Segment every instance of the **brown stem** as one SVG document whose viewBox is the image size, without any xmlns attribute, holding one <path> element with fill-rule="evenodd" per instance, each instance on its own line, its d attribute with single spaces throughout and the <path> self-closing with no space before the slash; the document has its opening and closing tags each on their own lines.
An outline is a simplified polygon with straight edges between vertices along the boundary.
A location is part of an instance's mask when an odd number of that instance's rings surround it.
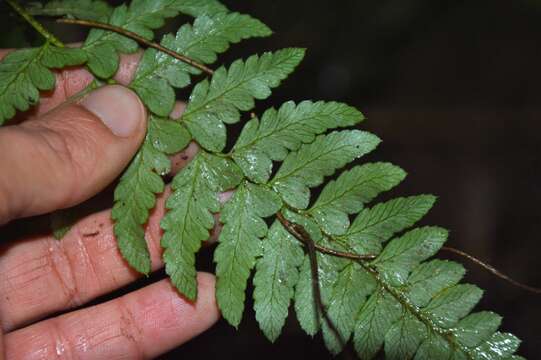
<svg viewBox="0 0 541 360">
<path fill-rule="evenodd" d="M 113 25 L 87 20 L 62 18 L 55 20 L 59 23 L 84 26 L 111 31 L 132 39 L 142 44 L 167 54 L 200 70 L 210 75 L 213 75 L 214 71 L 206 66 L 190 58 L 180 54 L 157 43 L 150 41 L 135 33 Z"/>
<path fill-rule="evenodd" d="M 541 288 L 533 287 L 519 282 L 504 274 L 493 267 L 491 265 L 487 264 L 463 251 L 450 247 L 445 247 L 445 246 L 440 249 L 442 250 L 456 254 L 465 258 L 478 265 L 491 273 L 496 276 L 506 281 L 514 286 L 532 293 L 537 294 L 541 294 Z"/>
<path fill-rule="evenodd" d="M 337 257 L 344 258 L 357 261 L 365 260 L 372 260 L 376 258 L 376 255 L 368 254 L 364 255 L 344 252 L 333 249 L 328 248 L 314 243 L 314 246 L 317 251 L 325 254 Z M 286 229 L 296 238 L 300 241 L 306 244 L 306 239 L 311 239 L 309 235 L 306 231 L 301 225 L 293 223 L 286 219 L 281 212 L 276 214 L 277 218 Z"/>
</svg>

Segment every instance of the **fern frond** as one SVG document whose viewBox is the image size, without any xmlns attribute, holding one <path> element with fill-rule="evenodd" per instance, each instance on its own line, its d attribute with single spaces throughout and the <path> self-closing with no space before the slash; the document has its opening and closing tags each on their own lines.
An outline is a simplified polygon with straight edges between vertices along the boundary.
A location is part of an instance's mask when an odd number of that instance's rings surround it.
<svg viewBox="0 0 541 360">
<path fill-rule="evenodd" d="M 193 26 L 189 24 L 182 26 L 175 36 L 165 35 L 162 40 L 161 45 L 178 53 L 205 64 L 210 64 L 216 61 L 216 55 L 227 50 L 230 43 L 237 43 L 243 39 L 267 36 L 271 34 L 270 29 L 258 20 L 236 13 L 220 13 L 213 16 L 203 15 L 195 19 Z M 162 116 L 167 116 L 173 108 L 175 100 L 174 88 L 181 88 L 190 84 L 190 75 L 199 74 L 200 70 L 155 49 L 147 49 L 144 54 L 130 87 L 138 93 L 151 111 Z"/>
<path fill-rule="evenodd" d="M 54 88 L 55 82 L 55 77 L 51 69 L 62 68 L 68 66 L 83 64 L 86 60 L 85 53 L 78 49 L 57 47 L 47 42 L 43 46 L 36 48 L 17 50 L 10 53 L 0 63 L 0 125 L 15 116 L 16 111 L 26 111 L 32 106 L 38 103 L 40 95 L 39 91 L 50 90 Z"/>
<path fill-rule="evenodd" d="M 422 261 L 434 255 L 443 244 L 447 237 L 447 231 L 443 229 L 435 227 L 427 227 L 413 230 L 409 232 L 400 238 L 390 242 L 387 246 L 373 263 L 380 272 L 383 278 L 394 286 L 400 286 L 404 284 L 410 272 Z"/>
<path fill-rule="evenodd" d="M 195 254 L 199 249 L 202 241 L 207 240 L 209 236 L 209 231 L 214 225 L 214 219 L 212 213 L 220 210 L 217 192 L 231 189 L 238 185 L 242 179 L 240 169 L 231 161 L 225 158 L 209 154 L 201 151 L 189 165 L 176 175 L 172 183 L 173 192 L 166 203 L 166 207 L 169 211 L 161 221 L 161 227 L 165 230 L 161 243 L 165 250 L 163 256 L 167 272 L 176 288 L 189 299 L 195 299 L 197 295 L 197 288 L 195 264 Z"/>
<path fill-rule="evenodd" d="M 281 207 L 281 201 L 278 195 L 267 188 L 243 182 L 237 189 L 232 199 L 227 202 L 222 210 L 220 219 L 224 226 L 219 237 L 219 244 L 214 254 L 214 259 L 217 264 L 216 271 L 217 280 L 216 289 L 216 298 L 222 312 L 223 317 L 236 328 L 241 321 L 244 305 L 246 283 L 258 257 L 262 254 L 262 247 L 261 238 L 267 234 L 267 226 L 263 219 L 276 213 Z"/>
<path fill-rule="evenodd" d="M 438 251 L 447 238 L 447 231 L 436 227 L 426 227 L 412 230 L 399 238 L 392 240 L 374 261 L 359 263 L 343 259 L 333 261 L 320 254 L 320 273 L 328 276 L 321 280 L 323 299 L 329 315 L 336 325 L 344 339 L 348 340 L 354 330 L 354 345 L 361 358 L 372 359 L 383 346 L 388 359 L 431 359 L 435 358 L 450 359 L 507 359 L 513 354 L 520 342 L 515 336 L 496 332 L 500 321 L 500 316 L 487 312 L 467 316 L 480 299 L 483 292 L 474 285 L 458 284 L 464 273 L 462 266 L 453 262 L 437 260 L 421 263 Z M 308 334 L 313 335 L 317 332 L 316 309 L 307 305 L 315 302 L 310 286 L 310 269 L 305 259 L 295 296 L 295 308 L 302 327 Z M 323 335 L 327 346 L 332 353 L 341 352 L 340 343 L 330 331 L 323 325 Z M 348 246 L 329 237 L 328 244 L 336 246 Z M 351 314 L 358 314 L 352 320 Z M 471 337 L 474 332 L 479 336 Z M 354 293 L 347 292 L 355 289 Z"/>
<path fill-rule="evenodd" d="M 167 34 L 162 41 L 162 45 L 185 55 L 207 63 L 215 61 L 217 52 L 224 52 L 228 47 L 230 42 L 237 42 L 241 39 L 253 36 L 262 36 L 267 34 L 271 31 L 262 23 L 250 17 L 236 13 L 230 14 L 221 13 L 212 17 L 202 15 L 195 20 L 194 26 L 186 25 L 180 28 L 175 38 Z M 172 86 L 181 87 L 190 83 L 189 75 L 198 73 L 196 69 L 167 55 L 150 48 L 145 53 L 130 87 L 138 93 L 151 111 L 166 116 L 170 113 L 174 105 L 175 97 Z M 130 195 L 134 198 L 127 208 L 132 209 L 143 208 L 136 206 L 137 202 L 144 202 L 146 209 L 143 216 L 138 219 L 123 212 L 116 216 L 115 232 L 125 241 L 120 240 L 119 244 L 122 251 L 130 254 L 125 256 L 132 265 L 138 270 L 143 269 L 149 271 L 149 259 L 143 232 L 141 226 L 148 218 L 148 211 L 155 205 L 155 200 L 150 201 L 159 191 L 134 192 Z M 183 126 L 176 124 L 177 131 L 150 132 L 151 136 L 149 139 L 155 147 L 162 141 L 169 144 L 178 135 L 183 146 L 187 145 L 187 141 L 192 137 Z M 139 183 L 143 177 L 137 172 L 127 173 L 124 178 L 126 183 L 131 182 Z M 132 246 L 135 244 L 140 244 L 136 247 L 139 260 L 133 263 L 129 260 L 134 258 Z M 147 166 L 143 169 L 147 177 L 152 177 L 151 168 Z M 150 125 L 155 126 L 161 122 L 154 122 L 151 118 Z M 175 147 L 176 151 L 181 151 L 182 147 Z M 244 28 L 239 34 L 238 28 Z M 171 126 L 175 123 L 165 122 Z M 117 203 L 123 199 L 115 199 Z M 143 261 L 145 266 L 141 267 Z"/>
<path fill-rule="evenodd" d="M 350 227 L 340 239 L 348 243 L 357 253 L 364 254 L 377 254 L 381 252 L 382 244 L 391 238 L 394 234 L 402 231 L 410 227 L 418 221 L 428 212 L 435 202 L 436 198 L 431 195 L 421 195 L 404 198 L 398 198 L 390 200 L 387 202 L 378 204 L 370 208 L 363 209 L 357 216 Z"/>
<path fill-rule="evenodd" d="M 232 157 L 250 180 L 261 183 L 266 183 L 270 176 L 272 168 L 272 161 L 283 161 L 288 152 L 297 150 L 301 144 L 312 142 L 316 136 L 330 129 L 355 125 L 362 121 L 365 117 L 359 111 L 352 107 L 336 102 L 320 102 L 303 101 L 297 105 L 291 101 L 283 104 L 278 110 L 270 109 L 263 114 L 261 120 L 255 118 L 249 121 L 244 127 L 233 149 Z"/>
<path fill-rule="evenodd" d="M 194 23 L 181 26 L 176 35 L 165 35 L 160 44 L 176 53 L 165 54 L 151 48 L 145 52 L 130 87 L 137 92 L 151 112 L 146 139 L 117 185 L 112 215 L 120 252 L 133 268 L 148 275 L 152 266 L 143 230 L 158 195 L 166 189 L 163 177 L 172 168 L 168 156 L 181 151 L 192 139 L 204 149 L 174 177 L 161 226 L 164 232 L 161 242 L 166 271 L 175 287 L 191 301 L 197 298 L 195 256 L 203 241 L 208 239 L 218 211 L 223 228 L 214 257 L 216 265 L 216 298 L 222 314 L 229 323 L 238 328 L 244 312 L 247 282 L 254 268 L 254 306 L 259 327 L 270 341 L 275 341 L 282 330 L 292 302 L 301 327 L 312 337 L 320 331 L 327 347 L 335 355 L 350 339 L 361 359 L 372 359 L 383 349 L 388 359 L 522 359 L 514 354 L 520 342 L 515 336 L 498 331 L 502 317 L 487 311 L 471 313 L 483 294 L 475 285 L 460 283 L 466 270 L 458 263 L 432 258 L 447 240 L 447 231 L 438 227 L 411 228 L 428 212 L 436 200 L 434 196 L 424 195 L 397 198 L 378 204 L 370 204 L 381 193 L 396 187 L 407 173 L 389 162 L 351 166 L 326 184 L 325 179 L 379 146 L 380 138 L 365 131 L 339 129 L 358 125 L 365 118 L 357 109 L 341 103 L 316 101 L 288 102 L 246 122 L 237 141 L 227 141 L 227 126 L 241 121 L 241 112 L 252 111 L 256 100 L 268 98 L 274 88 L 293 72 L 304 56 L 304 49 L 291 48 L 251 56 L 213 71 L 201 64 L 211 64 L 233 44 L 247 38 L 267 36 L 272 31 L 257 19 L 229 11 L 216 0 L 136 0 L 113 9 L 101 0 L 58 0 L 29 10 L 35 14 L 103 21 L 151 40 L 166 19 L 182 13 L 195 17 Z M 50 69 L 85 63 L 97 77 L 108 79 L 118 70 L 119 54 L 137 51 L 138 43 L 117 33 L 93 29 L 81 49 L 58 48 L 48 43 L 39 48 L 14 51 L 0 63 L 0 125 L 18 110 L 24 111 L 38 101 L 39 91 L 53 89 L 55 77 Z M 168 118 L 175 101 L 175 90 L 190 85 L 192 75 L 200 75 L 200 68 L 212 76 L 195 84 L 184 114 L 176 121 Z M 321 251 L 313 256 L 304 255 L 302 243 L 313 245 Z M 221 206 L 219 192 L 236 189 L 232 197 Z M 314 281 L 319 277 L 321 299 L 314 297 Z M 312 198 L 311 188 L 323 186 L 317 199 Z M 228 153 L 223 153 L 226 144 L 235 144 Z M 176 60 L 184 56 L 187 63 Z"/>
<path fill-rule="evenodd" d="M 108 19 L 107 23 L 135 33 L 149 40 L 154 36 L 153 30 L 163 26 L 165 19 L 173 17 L 184 11 L 194 15 L 211 15 L 217 12 L 222 12 L 226 9 L 216 1 L 210 0 L 191 1 L 179 0 L 158 0 L 154 1 L 140 0 L 133 0 L 129 6 L 121 5 L 114 9 Z M 99 29 L 92 29 L 81 48 L 87 53 L 89 69 L 97 76 L 101 78 L 109 78 L 115 74 L 118 68 L 119 60 L 119 53 L 134 53 L 138 48 L 138 44 L 133 40 L 116 33 Z"/>
<path fill-rule="evenodd" d="M 143 225 L 147 222 L 150 210 L 155 206 L 156 194 L 164 192 L 164 183 L 161 176 L 167 174 L 170 170 L 170 161 L 167 155 L 175 153 L 184 148 L 190 140 L 188 132 L 179 124 L 170 120 L 152 117 L 149 122 L 149 129 L 143 145 L 121 178 L 115 190 L 115 204 L 112 211 L 112 217 L 115 221 L 114 231 L 119 245 L 120 250 L 123 256 L 133 268 L 142 273 L 147 274 L 151 271 L 150 257 L 144 235 Z"/>
<path fill-rule="evenodd" d="M 254 55 L 245 60 L 235 60 L 228 69 L 221 67 L 215 72 L 210 81 L 204 80 L 195 86 L 182 119 L 197 142 L 209 151 L 220 152 L 226 145 L 226 133 L 225 124 L 237 123 L 240 119 L 240 111 L 250 111 L 254 106 L 254 99 L 265 99 L 271 95 L 271 88 L 277 87 L 296 67 L 304 57 L 305 49 L 290 48 L 277 51 L 273 53 L 267 52 L 260 56 Z"/>
<path fill-rule="evenodd" d="M 343 172 L 337 180 L 329 182 L 323 189 L 315 204 L 308 211 L 311 215 L 319 224 L 328 235 L 341 235 L 345 233 L 350 224 L 348 215 L 356 214 L 363 208 L 363 204 L 369 202 L 382 192 L 387 191 L 399 184 L 405 178 L 405 172 L 398 167 L 387 163 L 376 163 L 356 167 L 349 171 Z"/>
<path fill-rule="evenodd" d="M 298 280 L 299 274 L 298 269 L 303 260 L 303 252 L 299 242 L 288 233 L 276 220 L 263 242 L 263 249 L 262 256 L 258 259 L 255 275 L 253 280 L 254 286 L 254 309 L 256 313 L 256 318 L 263 332 L 270 341 L 276 341 L 287 318 L 289 306 L 294 294 L 294 287 Z"/>
<path fill-rule="evenodd" d="M 401 237 L 390 242 L 377 259 L 369 263 L 362 263 L 341 259 L 330 259 L 325 255 L 318 254 L 323 299 L 328 313 L 344 339 L 349 339 L 353 331 L 355 347 L 361 358 L 373 358 L 384 344 L 387 358 L 392 359 L 428 359 L 438 358 L 479 359 L 493 343 L 487 344 L 491 337 L 495 337 L 496 348 L 488 358 L 505 359 L 512 355 L 520 341 L 511 335 L 493 335 L 499 325 L 499 317 L 491 313 L 466 317 L 481 297 L 482 291 L 475 286 L 467 284 L 456 284 L 464 274 L 464 268 L 452 262 L 437 260 L 419 264 L 436 253 L 446 239 L 447 233 L 443 229 L 432 227 L 413 229 Z M 310 282 L 311 278 L 309 265 L 306 258 L 295 292 L 295 308 L 300 324 L 308 334 L 313 335 L 319 330 Z M 324 324 L 323 335 L 327 346 L 332 353 L 341 352 L 340 343 Z M 346 245 L 329 238 L 328 244 L 338 247 Z M 468 332 L 479 334 L 479 338 L 469 338 Z M 504 339 L 509 341 L 509 347 L 503 349 Z M 487 325 L 485 330 L 475 328 L 480 324 Z M 494 356 L 500 350 L 507 356 Z M 324 240 L 316 235 L 315 239 Z M 307 218 L 305 224 L 312 221 Z"/>
<path fill-rule="evenodd" d="M 308 206 L 310 197 L 309 187 L 319 186 L 323 181 L 324 176 L 332 175 L 335 170 L 371 151 L 379 144 L 380 140 L 376 136 L 369 133 L 357 130 L 334 132 L 328 135 L 322 135 L 316 138 L 312 143 L 301 146 L 297 152 L 291 152 L 284 160 L 277 173 L 269 184 L 280 194 L 285 202 L 297 209 L 303 209 Z"/>
</svg>

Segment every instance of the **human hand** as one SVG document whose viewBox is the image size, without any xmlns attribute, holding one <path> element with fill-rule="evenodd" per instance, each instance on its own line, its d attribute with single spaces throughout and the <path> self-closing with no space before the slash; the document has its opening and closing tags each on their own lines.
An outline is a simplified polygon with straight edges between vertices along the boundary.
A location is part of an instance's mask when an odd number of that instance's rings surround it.
<svg viewBox="0 0 541 360">
<path fill-rule="evenodd" d="M 121 257 L 113 233 L 113 224 L 108 210 L 82 218 L 60 242 L 49 236 L 38 236 L 0 245 L 0 321 L 4 334 L 0 349 L 8 359 L 47 359 L 59 357 L 89 359 L 152 358 L 189 340 L 215 323 L 219 316 L 214 297 L 214 276 L 202 273 L 198 274 L 198 300 L 191 304 L 178 293 L 166 279 L 110 301 L 91 307 L 69 311 L 105 294 L 128 284 L 139 277 Z M 0 225 L 17 218 L 41 214 L 75 205 L 93 196 L 115 179 L 130 161 L 144 138 L 146 126 L 146 112 L 141 102 L 133 92 L 119 85 L 103 87 L 77 102 L 65 103 L 67 99 L 81 90 L 93 80 L 89 73 L 79 68 L 59 72 L 55 90 L 43 97 L 41 102 L 33 111 L 22 114 L 21 124 L 0 128 Z M 162 267 L 159 221 L 164 212 L 162 196 L 148 222 L 146 233 L 154 270 Z M 119 83 L 128 83 L 137 63 L 139 56 L 125 56 L 116 79 Z M 192 145 L 187 154 L 179 157 L 181 163 L 195 153 Z M 0 50 L 0 59 L 7 53 Z"/>
</svg>

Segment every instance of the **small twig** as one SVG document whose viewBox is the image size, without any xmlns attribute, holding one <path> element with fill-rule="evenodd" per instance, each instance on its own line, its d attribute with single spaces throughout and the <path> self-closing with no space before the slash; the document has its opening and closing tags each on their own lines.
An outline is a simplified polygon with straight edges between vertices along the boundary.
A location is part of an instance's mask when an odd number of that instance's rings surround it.
<svg viewBox="0 0 541 360">
<path fill-rule="evenodd" d="M 101 29 L 114 32 L 136 41 L 148 47 L 153 48 L 190 65 L 210 75 L 213 75 L 214 71 L 206 66 L 190 58 L 180 54 L 157 43 L 148 40 L 138 34 L 116 26 L 95 21 L 74 19 L 61 18 L 56 20 L 59 23 L 84 26 Z"/>
<path fill-rule="evenodd" d="M 541 294 L 541 288 L 533 287 L 519 282 L 504 274 L 496 269 L 490 265 L 485 263 L 471 255 L 463 251 L 450 247 L 442 247 L 441 250 L 453 253 L 463 257 L 478 265 L 491 273 L 496 276 L 506 281 L 514 286 L 529 292 L 537 294 Z"/>
<path fill-rule="evenodd" d="M 7 3 L 22 17 L 38 32 L 50 43 L 58 47 L 64 47 L 65 45 L 55 36 L 47 30 L 37 21 L 23 8 L 13 0 L 7 0 Z"/>
</svg>

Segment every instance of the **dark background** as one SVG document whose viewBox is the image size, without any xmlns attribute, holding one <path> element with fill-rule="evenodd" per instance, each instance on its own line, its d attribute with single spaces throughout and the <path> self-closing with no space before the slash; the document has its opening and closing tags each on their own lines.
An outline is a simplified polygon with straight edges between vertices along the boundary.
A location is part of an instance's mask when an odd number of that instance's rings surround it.
<svg viewBox="0 0 541 360">
<path fill-rule="evenodd" d="M 225 1 L 231 9 L 251 14 L 268 24 L 276 33 L 269 39 L 253 40 L 236 47 L 223 61 L 257 52 L 291 46 L 300 46 L 310 49 L 302 66 L 262 106 L 277 105 L 286 100 L 320 99 L 344 101 L 362 110 L 369 119 L 360 126 L 383 138 L 383 144 L 366 160 L 391 161 L 408 171 L 409 177 L 389 195 L 395 196 L 428 193 L 439 195 L 439 202 L 421 224 L 441 225 L 451 230 L 449 244 L 485 260 L 516 279 L 541 287 L 538 254 L 541 248 L 539 236 L 541 213 L 541 156 L 540 152 L 541 78 L 541 1 L 515 0 L 438 1 L 432 0 L 284 1 L 231 1 Z M 295 358 L 325 359 L 330 357 L 319 337 L 314 340 L 303 334 L 292 315 L 281 336 L 273 346 L 261 335 L 251 310 L 246 312 L 238 332 L 223 321 L 206 333 L 163 358 L 246 359 L 256 357 L 260 359 Z M 513 333 L 523 340 L 519 354 L 531 359 L 541 359 L 541 298 L 511 286 L 470 263 L 464 263 L 469 271 L 465 279 L 487 290 L 477 309 L 490 309 L 504 316 L 502 329 Z M 212 269 L 209 250 L 204 250 L 200 265 L 201 269 Z"/>
</svg>

